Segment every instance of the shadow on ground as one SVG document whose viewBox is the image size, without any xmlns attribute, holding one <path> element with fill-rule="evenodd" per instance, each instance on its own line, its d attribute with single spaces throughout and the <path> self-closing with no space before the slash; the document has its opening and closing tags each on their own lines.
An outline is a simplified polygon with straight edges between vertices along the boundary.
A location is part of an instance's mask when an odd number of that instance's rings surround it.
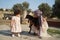
<svg viewBox="0 0 60 40">
<path fill-rule="evenodd" d="M 10 30 L 0 30 L 0 35 L 11 36 Z"/>
<path fill-rule="evenodd" d="M 9 36 L 11 36 L 11 34 L 10 30 L 0 30 L 0 35 Z M 22 30 L 21 35 L 31 36 L 35 36 L 31 33 L 30 35 L 28 32 L 28 31 L 23 31 Z"/>
<path fill-rule="evenodd" d="M 28 31 L 23 31 L 22 30 L 21 35 L 32 36 L 37 36 L 32 33 L 28 33 Z"/>
</svg>

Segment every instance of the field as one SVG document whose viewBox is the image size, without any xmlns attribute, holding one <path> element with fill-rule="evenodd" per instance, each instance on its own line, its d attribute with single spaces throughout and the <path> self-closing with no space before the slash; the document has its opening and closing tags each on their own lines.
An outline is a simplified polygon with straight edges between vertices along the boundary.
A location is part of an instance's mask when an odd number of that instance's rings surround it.
<svg viewBox="0 0 60 40">
<path fill-rule="evenodd" d="M 60 40 L 60 29 L 51 27 L 51 29 L 49 26 L 48 33 L 53 37 L 47 38 L 41 38 L 43 39 L 37 38 L 39 37 L 28 33 L 29 29 L 28 25 L 29 26 L 28 24 L 21 24 L 22 26 L 22 30 L 21 37 L 13 37 L 15 38 L 11 37 L 10 26 L 10 20 L 0 20 L 0 40 Z"/>
</svg>

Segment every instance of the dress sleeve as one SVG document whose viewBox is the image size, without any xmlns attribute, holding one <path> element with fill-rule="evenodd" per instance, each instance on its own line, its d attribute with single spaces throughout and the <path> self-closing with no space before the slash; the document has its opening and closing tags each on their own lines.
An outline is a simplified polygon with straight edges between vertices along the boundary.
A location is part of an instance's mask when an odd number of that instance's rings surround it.
<svg viewBox="0 0 60 40">
<path fill-rule="evenodd" d="M 15 17 L 13 15 L 12 20 L 15 20 Z"/>
</svg>

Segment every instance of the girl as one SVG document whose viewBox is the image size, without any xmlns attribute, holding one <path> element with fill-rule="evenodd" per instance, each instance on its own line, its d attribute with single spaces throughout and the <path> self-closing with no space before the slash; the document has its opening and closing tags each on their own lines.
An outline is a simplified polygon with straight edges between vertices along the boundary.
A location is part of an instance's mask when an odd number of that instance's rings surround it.
<svg viewBox="0 0 60 40">
<path fill-rule="evenodd" d="M 11 20 L 11 28 L 12 36 L 13 38 L 16 34 L 19 38 L 20 36 L 21 28 L 20 19 L 20 15 L 21 11 L 19 10 L 15 10 L 14 13 L 14 15 Z"/>
</svg>

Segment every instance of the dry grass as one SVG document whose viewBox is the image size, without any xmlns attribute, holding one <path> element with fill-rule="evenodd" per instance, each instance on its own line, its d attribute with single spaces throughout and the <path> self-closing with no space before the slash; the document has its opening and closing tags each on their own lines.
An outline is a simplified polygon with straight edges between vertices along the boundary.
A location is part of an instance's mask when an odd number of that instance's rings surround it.
<svg viewBox="0 0 60 40">
<path fill-rule="evenodd" d="M 10 20 L 0 20 L 0 25 L 7 24 L 5 25 L 10 25 Z"/>
</svg>

